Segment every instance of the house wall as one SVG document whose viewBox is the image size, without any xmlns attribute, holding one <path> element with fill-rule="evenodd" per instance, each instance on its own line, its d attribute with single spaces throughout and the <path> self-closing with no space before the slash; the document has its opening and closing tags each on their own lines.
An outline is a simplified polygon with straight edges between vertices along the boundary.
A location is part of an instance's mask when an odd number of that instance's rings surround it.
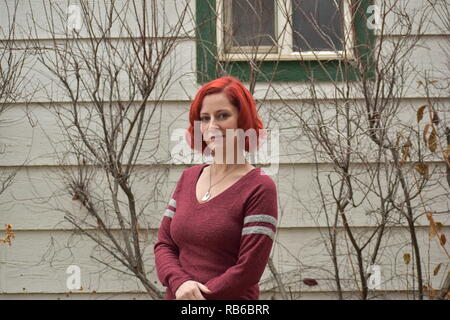
<svg viewBox="0 0 450 320">
<path fill-rule="evenodd" d="M 0 127 L 0 143 L 5 146 L 5 152 L 0 159 L 0 170 L 7 172 L 18 171 L 14 183 L 0 197 L 0 236 L 5 232 L 4 223 L 13 224 L 15 236 L 11 246 L 0 244 L 0 299 L 148 299 L 142 285 L 134 278 L 106 268 L 90 257 L 98 251 L 88 237 L 73 235 L 73 228 L 65 219 L 61 207 L 75 211 L 79 209 L 63 186 L 58 174 L 66 147 L 50 107 L 63 109 L 69 106 L 69 99 L 55 79 L 36 59 L 32 58 L 27 67 L 30 88 L 39 88 L 30 103 L 16 101 L 2 117 L 10 121 Z M 306 83 L 256 83 L 255 94 L 264 124 L 280 131 L 280 160 L 273 178 L 277 185 L 279 196 L 279 226 L 272 256 L 276 266 L 294 299 L 336 299 L 331 262 L 322 237 L 326 230 L 326 219 L 318 211 L 314 176 L 315 164 L 306 140 L 299 137 L 296 129 L 289 129 L 296 123 L 291 119 L 284 119 L 282 111 L 286 102 L 292 106 L 305 104 L 311 97 Z M 157 87 L 148 104 L 150 108 L 156 107 L 154 126 L 161 124 L 157 131 L 148 134 L 149 139 L 159 137 L 159 146 L 155 153 L 149 146 L 144 148 L 138 161 L 139 170 L 144 178 L 135 184 L 137 192 L 143 196 L 156 190 L 160 192 L 144 213 L 147 231 L 143 237 L 147 274 L 161 288 L 154 269 L 153 247 L 158 227 L 172 190 L 182 171 L 197 162 L 181 164 L 173 162 L 171 152 L 177 142 L 170 139 L 174 132 L 187 127 L 190 102 L 200 86 L 195 80 L 196 63 L 194 17 L 190 16 L 173 52 L 168 59 L 160 84 L 171 71 L 176 80 L 159 102 L 160 86 Z M 408 232 L 404 226 L 388 227 L 384 254 L 381 260 L 383 286 L 381 291 L 371 293 L 371 297 L 390 299 L 409 298 L 406 288 L 411 288 L 413 269 L 403 263 L 403 253 L 412 252 Z M 440 24 L 438 17 L 432 15 L 425 31 L 411 54 L 411 64 L 442 82 L 448 81 L 448 56 L 442 48 L 448 47 L 448 34 L 443 34 L 436 25 Z M 428 221 L 423 215 L 417 222 L 417 231 L 424 264 L 424 272 L 430 273 L 438 263 L 444 263 L 438 275 L 429 280 L 438 288 L 449 265 L 445 253 L 435 240 L 428 240 Z M 405 92 L 400 104 L 401 120 L 414 124 L 416 109 L 428 102 L 414 78 L 407 78 Z M 443 183 L 425 193 L 427 198 L 437 197 L 428 209 L 448 213 L 449 204 L 446 197 L 445 164 L 438 156 L 429 156 L 429 165 L 437 170 L 437 178 Z M 351 213 L 351 222 L 361 239 L 373 228 L 374 221 L 359 209 Z M 281 298 L 267 268 L 261 281 L 261 299 Z M 81 268 L 82 290 L 69 290 L 65 284 L 69 275 L 65 272 L 70 265 L 77 265 Z M 161 1 L 167 9 L 164 26 L 174 25 L 178 11 L 188 1 Z M 324 107 L 332 110 L 333 85 L 326 83 L 317 83 L 318 94 Z M 345 298 L 355 298 L 353 276 L 347 268 L 343 273 Z M 434 88 L 431 92 L 431 98 L 448 107 L 450 100 L 448 91 Z M 30 1 L 38 24 L 45 25 L 45 13 L 40 1 Z M 25 28 L 30 11 L 28 4 L 21 2 L 17 25 Z M 435 218 L 443 224 L 443 231 L 448 238 L 450 227 L 448 214 Z M 151 178 L 161 172 L 166 172 L 167 182 L 156 186 Z M 50 35 L 39 28 L 37 38 L 42 43 L 50 43 Z M 320 285 L 310 288 L 302 283 L 302 278 L 315 278 Z M 410 0 L 407 7 L 412 10 L 419 9 L 423 0 Z M 351 92 L 354 104 L 363 103 L 361 92 Z M 118 30 L 113 30 L 112 35 L 119 43 L 127 40 Z M 331 171 L 332 165 L 324 161 L 318 164 L 322 172 Z M 28 36 L 22 30 L 18 35 L 22 44 L 30 43 Z M 387 38 L 406 37 L 395 29 Z M 66 166 L 76 164 L 69 156 L 65 161 Z M 195 1 L 190 1 L 191 14 L 195 14 Z M 352 168 L 364 167 L 355 158 Z M 5 1 L 0 1 L 0 12 L 5 12 Z M 371 146 L 361 146 L 370 156 Z M 4 27 L 6 20 L 1 17 L 0 25 Z M 396 25 L 393 16 L 387 22 Z"/>
</svg>

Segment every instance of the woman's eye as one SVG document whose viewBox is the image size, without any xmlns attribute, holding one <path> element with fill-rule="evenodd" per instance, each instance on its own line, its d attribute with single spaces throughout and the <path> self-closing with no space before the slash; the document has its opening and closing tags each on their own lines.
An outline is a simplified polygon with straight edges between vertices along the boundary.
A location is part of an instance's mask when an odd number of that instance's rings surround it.
<svg viewBox="0 0 450 320">
<path fill-rule="evenodd" d="M 222 114 L 217 117 L 222 118 L 223 118 L 223 119 L 228 117 L 230 115 L 226 114 Z M 209 120 L 209 117 L 201 117 L 200 120 L 203 121 Z"/>
</svg>

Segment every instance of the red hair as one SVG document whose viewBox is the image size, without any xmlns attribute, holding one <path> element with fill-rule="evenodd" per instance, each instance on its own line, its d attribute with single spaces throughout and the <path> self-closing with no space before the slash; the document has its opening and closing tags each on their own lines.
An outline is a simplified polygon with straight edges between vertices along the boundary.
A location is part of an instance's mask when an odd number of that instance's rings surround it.
<svg viewBox="0 0 450 320">
<path fill-rule="evenodd" d="M 200 121 L 200 114 L 204 98 L 208 95 L 219 93 L 224 93 L 227 97 L 229 102 L 239 110 L 238 127 L 246 132 L 249 129 L 254 129 L 257 137 L 256 146 L 258 148 L 260 144 L 260 138 L 264 137 L 264 132 L 260 132 L 263 128 L 263 124 L 258 115 L 255 102 L 250 92 L 237 78 L 230 76 L 225 76 L 211 81 L 203 86 L 197 93 L 190 107 L 189 118 L 190 125 L 187 131 L 186 139 L 191 149 L 195 149 L 194 140 L 194 121 Z M 252 146 L 252 150 L 249 150 L 249 137 L 245 135 L 245 152 L 254 151 L 254 146 Z M 203 135 L 201 135 L 201 152 L 203 152 L 207 145 L 203 139 Z"/>
</svg>

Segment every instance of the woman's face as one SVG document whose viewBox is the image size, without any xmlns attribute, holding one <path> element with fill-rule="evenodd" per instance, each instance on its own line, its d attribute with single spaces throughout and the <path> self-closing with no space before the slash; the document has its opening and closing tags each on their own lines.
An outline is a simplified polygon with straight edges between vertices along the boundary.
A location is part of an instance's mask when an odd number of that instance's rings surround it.
<svg viewBox="0 0 450 320">
<path fill-rule="evenodd" d="M 201 126 L 201 130 L 205 143 L 212 149 L 213 149 L 221 144 L 225 145 L 226 139 L 226 129 L 238 129 L 238 124 L 239 110 L 229 102 L 227 96 L 223 93 L 217 93 L 215 94 L 209 95 L 204 98 L 200 114 Z M 221 134 L 222 138 L 217 139 L 213 137 Z"/>
</svg>

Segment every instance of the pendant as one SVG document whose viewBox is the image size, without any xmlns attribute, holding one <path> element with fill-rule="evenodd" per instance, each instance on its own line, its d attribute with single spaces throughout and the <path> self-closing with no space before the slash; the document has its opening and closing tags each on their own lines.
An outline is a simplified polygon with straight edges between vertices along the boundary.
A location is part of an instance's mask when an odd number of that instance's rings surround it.
<svg viewBox="0 0 450 320">
<path fill-rule="evenodd" d="M 204 196 L 203 196 L 201 200 L 203 201 L 207 201 L 210 197 L 210 193 L 211 192 L 207 191 Z"/>
</svg>

